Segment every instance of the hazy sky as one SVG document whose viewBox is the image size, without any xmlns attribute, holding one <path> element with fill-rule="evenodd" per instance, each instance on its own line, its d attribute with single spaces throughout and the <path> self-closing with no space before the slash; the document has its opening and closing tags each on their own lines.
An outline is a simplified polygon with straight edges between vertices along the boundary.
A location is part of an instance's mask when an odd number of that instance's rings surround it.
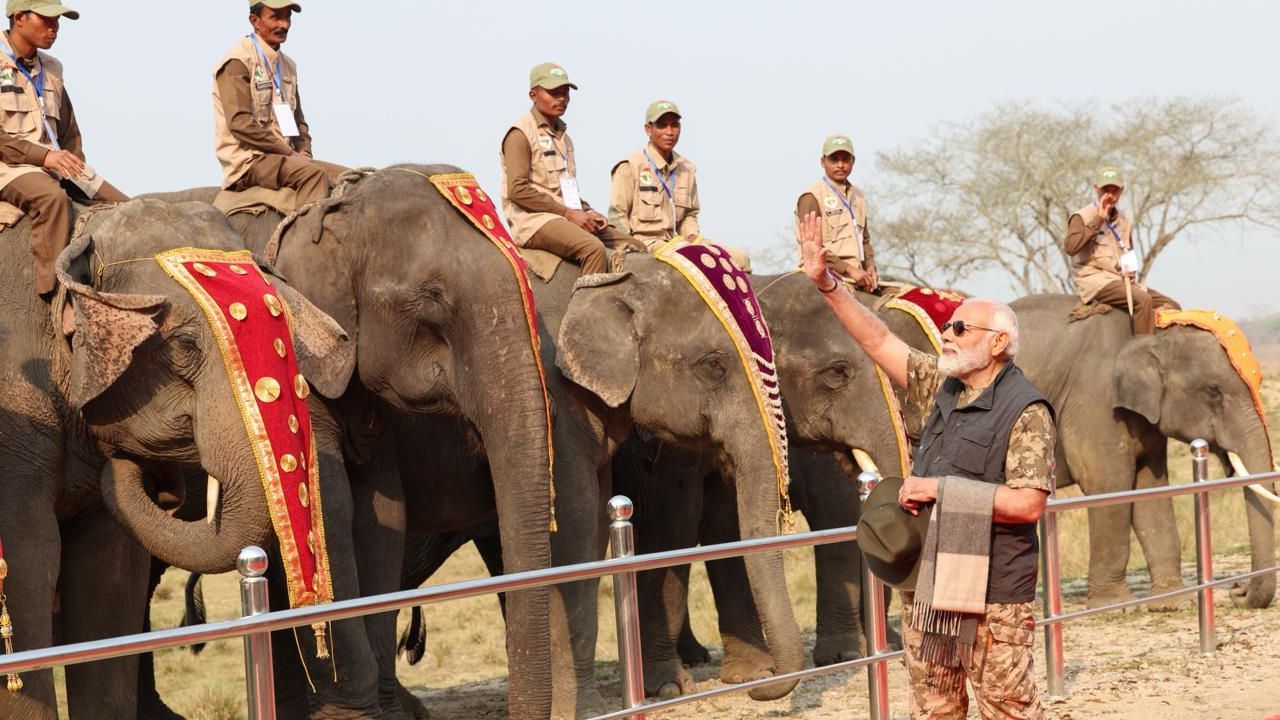
<svg viewBox="0 0 1280 720">
<path fill-rule="evenodd" d="M 764 3 L 708 0 L 678 3 L 565 0 L 551 3 L 306 0 L 285 49 L 300 65 L 301 93 L 318 157 L 352 166 L 447 161 L 470 171 L 496 196 L 500 182 L 498 148 L 504 132 L 527 107 L 528 69 L 539 61 L 558 61 L 579 86 L 566 117 L 576 143 L 581 191 L 599 210 L 608 205 L 608 169 L 643 143 L 643 108 L 659 96 L 677 101 L 685 115 L 680 151 L 698 163 L 703 232 L 719 241 L 755 250 L 777 245 L 798 194 L 817 178 L 821 142 L 828 133 L 848 133 L 859 150 L 853 181 L 868 188 L 873 230 L 877 203 L 875 153 L 927 139 L 939 123 L 964 120 L 1007 100 L 1122 102 L 1148 96 L 1240 97 L 1272 124 L 1280 122 L 1280 45 L 1274 39 L 1280 4 L 1265 2 L 1071 2 Z M 129 193 L 215 184 L 220 176 L 213 150 L 212 66 L 249 27 L 244 0 L 191 0 L 161 5 L 65 0 L 84 15 L 65 24 L 53 53 L 63 60 L 91 164 Z M 1280 310 L 1280 296 L 1267 291 L 1280 258 L 1276 232 L 1231 233 L 1225 239 L 1182 240 L 1160 257 L 1150 283 L 1188 306 L 1212 307 L 1243 318 Z M 1002 280 L 976 277 L 964 287 L 1008 300 L 1012 292 Z"/>
</svg>

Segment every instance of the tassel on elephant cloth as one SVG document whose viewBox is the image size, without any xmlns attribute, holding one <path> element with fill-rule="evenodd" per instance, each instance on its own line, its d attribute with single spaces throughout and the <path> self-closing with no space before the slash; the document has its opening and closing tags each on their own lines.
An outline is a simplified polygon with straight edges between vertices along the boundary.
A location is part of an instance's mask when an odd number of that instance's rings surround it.
<svg viewBox="0 0 1280 720">
<path fill-rule="evenodd" d="M 3 546 L 0 542 L 0 639 L 3 643 L 5 654 L 12 654 L 14 630 L 7 604 L 7 598 L 4 592 L 4 584 L 8 574 L 8 565 L 4 557 Z M 19 675 L 10 673 L 7 677 L 7 688 L 10 693 L 18 693 L 23 687 L 23 683 Z"/>
<path fill-rule="evenodd" d="M 291 607 L 331 602 L 333 593 L 324 531 L 318 461 L 307 401 L 311 391 L 299 368 L 293 341 L 291 311 L 248 251 L 229 252 L 181 247 L 155 256 L 163 270 L 193 296 L 209 323 L 223 359 L 251 449 L 255 457 L 284 566 Z"/>
<path fill-rule="evenodd" d="M 675 268 L 693 287 L 725 329 L 738 352 L 769 440 L 775 468 L 780 501 L 779 528 L 789 532 L 794 526 L 790 497 L 786 426 L 771 336 L 755 293 L 745 273 L 732 262 L 729 251 L 718 245 L 707 243 L 688 243 L 678 236 L 653 252 L 656 259 Z"/>
</svg>

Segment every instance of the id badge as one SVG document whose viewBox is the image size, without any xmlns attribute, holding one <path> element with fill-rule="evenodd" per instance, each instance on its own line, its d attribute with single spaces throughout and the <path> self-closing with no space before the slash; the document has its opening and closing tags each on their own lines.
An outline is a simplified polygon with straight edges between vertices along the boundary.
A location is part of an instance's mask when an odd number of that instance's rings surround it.
<svg viewBox="0 0 1280 720">
<path fill-rule="evenodd" d="M 276 121 L 280 130 L 282 135 L 286 138 L 291 138 L 298 137 L 300 133 L 292 110 L 287 103 L 279 102 L 272 105 Z"/>
<path fill-rule="evenodd" d="M 566 208 L 581 211 L 582 205 L 577 183 L 575 178 L 567 176 L 561 176 L 559 180 L 560 186 L 562 193 L 562 201 Z"/>
<path fill-rule="evenodd" d="M 1120 266 L 1122 271 L 1127 272 L 1137 272 L 1139 268 L 1139 264 L 1136 252 L 1130 250 L 1122 254 L 1120 258 Z"/>
</svg>

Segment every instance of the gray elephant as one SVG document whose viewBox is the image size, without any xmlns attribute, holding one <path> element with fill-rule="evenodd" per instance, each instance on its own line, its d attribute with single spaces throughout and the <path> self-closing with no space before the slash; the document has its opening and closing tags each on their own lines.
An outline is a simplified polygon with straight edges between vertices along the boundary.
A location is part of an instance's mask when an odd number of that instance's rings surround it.
<svg viewBox="0 0 1280 720">
<path fill-rule="evenodd" d="M 79 220 L 77 236 L 55 265 L 75 312 L 74 336 L 65 339 L 52 319 L 61 314 L 59 300 L 51 307 L 35 295 L 30 262 L 20 257 L 26 225 L 11 229 L 5 243 L 13 257 L 3 266 L 0 359 L 3 380 L 0 454 L 9 495 L 0 505 L 0 529 L 8 571 L 3 591 L 14 623 L 16 651 L 49 646 L 56 635 L 65 643 L 139 632 L 145 603 L 149 551 L 190 569 L 212 572 L 229 571 L 243 545 L 266 544 L 273 534 L 257 466 L 211 327 L 193 297 L 168 276 L 154 257 L 162 251 L 187 244 L 232 251 L 243 246 L 212 207 L 140 201 L 94 210 Z M 134 718 L 136 657 L 67 667 L 67 702 L 72 717 Z M 329 362 L 343 340 L 340 328 L 284 284 L 275 284 L 296 320 L 298 364 L 305 374 Z M 182 488 L 172 480 L 182 467 L 196 466 L 222 479 L 223 499 L 216 524 L 172 524 L 154 499 L 179 503 Z M 53 718 L 56 712 L 52 671 L 26 673 L 22 692 L 0 694 L 0 717 Z M 335 449 L 316 431 L 322 463 L 332 463 Z"/>
<path fill-rule="evenodd" d="M 353 518 L 347 542 L 376 548 L 390 531 L 397 554 L 403 545 L 394 527 L 404 519 L 387 508 L 402 508 L 394 427 L 387 419 L 398 414 L 437 413 L 467 436 L 472 447 L 483 447 L 493 480 L 485 511 L 496 514 L 504 542 L 503 562 L 512 572 L 548 566 L 551 482 L 549 413 L 518 280 L 510 261 L 437 190 L 430 178 L 460 176 L 455 167 L 406 165 L 348 176 L 331 198 L 304 209 L 282 223 L 275 213 L 233 215 L 230 219 L 250 247 L 271 257 L 281 275 L 340 323 L 351 337 L 353 371 L 331 379 L 340 389 L 328 406 L 341 431 L 350 484 L 344 499 Z M 518 620 L 508 627 L 509 709 L 513 718 L 546 718 L 550 712 L 547 590 L 512 593 L 509 609 Z M 337 643 L 335 653 L 355 680 L 330 687 L 326 668 L 312 668 L 322 704 L 371 715 L 402 716 L 394 684 L 377 686 L 378 664 L 394 661 L 394 648 L 376 657 L 370 634 L 394 633 L 394 614 L 366 617 L 363 632 Z M 274 634 L 279 717 L 301 717 L 317 711 L 315 696 L 309 699 L 292 632 Z M 355 555 L 331 555 L 331 562 L 358 572 L 361 594 L 377 592 L 380 569 L 369 563 L 357 568 Z M 213 200 L 215 187 L 159 196 L 171 200 Z M 425 487 L 449 482 L 447 472 L 422 478 Z M 429 493 L 437 505 L 447 494 L 442 485 Z M 333 500 L 325 510 L 342 511 Z"/>
<path fill-rule="evenodd" d="M 673 446 L 715 448 L 715 455 L 741 479 L 733 499 L 745 538 L 775 534 L 779 504 L 776 470 L 769 439 L 734 345 L 700 296 L 674 269 L 647 255 L 626 255 L 624 273 L 589 277 L 576 285 L 572 268 L 562 268 L 549 284 L 534 285 L 541 323 L 558 341 L 543 346 L 548 368 L 554 359 L 560 371 L 548 374 L 556 415 L 556 515 L 559 529 L 552 537 L 553 562 L 563 564 L 601 559 L 606 541 L 605 499 L 611 494 L 610 459 L 634 424 Z M 562 585 L 552 600 L 555 717 L 576 717 L 596 711 L 604 704 L 595 684 L 594 654 L 597 628 L 596 581 Z M 445 514 L 426 497 L 412 497 L 406 481 L 407 518 L 417 579 L 430 573 L 466 539 L 475 538 L 492 572 L 504 570 L 494 538 L 467 527 L 482 524 L 492 511 L 477 503 L 475 515 L 467 519 L 458 512 L 472 503 L 450 503 Z M 768 636 L 768 665 L 776 672 L 802 668 L 803 655 L 783 576 L 780 554 L 755 555 L 746 566 L 748 582 Z M 429 444 L 421 439 L 443 429 L 430 418 L 411 417 L 401 447 L 419 451 L 400 455 L 401 474 L 419 473 L 428 461 L 459 473 L 455 492 L 481 500 L 487 492 L 484 459 L 460 453 L 443 456 L 428 452 Z M 366 549 L 361 557 L 378 557 L 380 566 L 397 570 L 386 590 L 401 588 L 400 569 L 381 547 L 374 556 Z M 752 696 L 767 700 L 787 694 L 795 683 L 785 683 L 755 690 Z M 395 633 L 382 638 L 389 654 L 395 652 Z"/>
<path fill-rule="evenodd" d="M 1211 331 L 1178 324 L 1145 336 L 1131 336 L 1127 316 L 1118 311 L 1070 323 L 1067 319 L 1077 299 L 1062 294 L 1023 297 L 1012 304 L 1023 330 L 1019 364 L 1030 380 L 1048 396 L 1057 410 L 1060 439 L 1057 462 L 1058 487 L 1076 483 L 1088 494 L 1167 485 L 1167 437 L 1185 442 L 1203 437 L 1229 468 L 1228 454 L 1236 454 L 1250 472 L 1269 472 L 1274 466 L 1271 444 L 1252 394 Z M 1131 525 L 1140 542 L 1150 570 L 1153 594 L 1182 587 L 1180 568 L 1181 553 L 1171 502 L 1166 499 L 1089 510 L 1090 556 L 1087 599 L 1091 607 L 1131 598 L 1125 579 Z M 1275 534 L 1271 505 L 1251 489 L 1244 489 L 1253 570 L 1275 565 Z M 1275 575 L 1253 578 L 1246 589 L 1232 590 L 1233 600 L 1252 608 L 1268 607 L 1275 595 Z"/>
</svg>

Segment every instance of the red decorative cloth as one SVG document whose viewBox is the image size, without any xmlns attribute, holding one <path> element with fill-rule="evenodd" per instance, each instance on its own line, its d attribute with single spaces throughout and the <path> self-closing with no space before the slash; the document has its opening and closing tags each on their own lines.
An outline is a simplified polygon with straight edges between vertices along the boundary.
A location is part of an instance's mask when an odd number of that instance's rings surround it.
<svg viewBox="0 0 1280 720">
<path fill-rule="evenodd" d="M 964 302 L 965 298 L 962 294 L 946 290 L 939 290 L 908 285 L 902 288 L 893 298 L 912 303 L 925 311 L 934 324 L 937 330 L 941 333 L 941 326 L 951 318 L 957 308 Z"/>
<path fill-rule="evenodd" d="M 551 406 L 547 389 L 545 371 L 541 362 L 541 348 L 534 297 L 525 262 L 500 218 L 491 197 L 481 189 L 471 173 L 433 174 L 426 179 L 501 252 L 510 265 L 514 276 L 520 288 L 530 342 L 542 385 L 548 442 L 547 457 L 549 477 L 553 477 L 554 449 L 551 441 L 552 435 Z M 550 523 L 552 533 L 557 530 L 554 512 L 554 479 L 549 489 L 552 511 Z"/>
<path fill-rule="evenodd" d="M 299 370 L 292 339 L 290 310 L 247 251 L 228 252 L 180 247 L 155 257 L 167 274 L 191 294 L 203 311 L 216 339 L 257 465 L 285 567 L 291 606 L 329 602 L 334 598 L 325 541 L 319 481 L 319 467 L 307 402 L 311 390 Z"/>
</svg>

